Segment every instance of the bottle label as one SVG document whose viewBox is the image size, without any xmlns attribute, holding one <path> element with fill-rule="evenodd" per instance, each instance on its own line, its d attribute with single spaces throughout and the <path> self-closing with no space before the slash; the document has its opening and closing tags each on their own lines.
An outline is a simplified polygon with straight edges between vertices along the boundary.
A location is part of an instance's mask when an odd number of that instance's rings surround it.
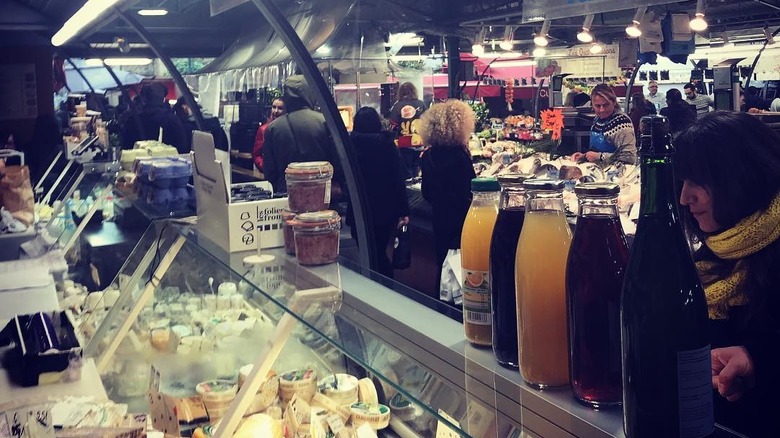
<svg viewBox="0 0 780 438">
<path fill-rule="evenodd" d="M 489 271 L 476 271 L 463 269 L 463 299 L 464 321 L 472 324 L 483 325 L 491 325 L 492 323 L 490 300 L 491 292 L 489 281 Z"/>
<path fill-rule="evenodd" d="M 713 395 L 711 379 L 711 368 L 710 345 L 698 349 L 677 352 L 677 361 L 680 438 L 700 438 L 705 437 L 712 433 L 714 429 Z"/>
</svg>

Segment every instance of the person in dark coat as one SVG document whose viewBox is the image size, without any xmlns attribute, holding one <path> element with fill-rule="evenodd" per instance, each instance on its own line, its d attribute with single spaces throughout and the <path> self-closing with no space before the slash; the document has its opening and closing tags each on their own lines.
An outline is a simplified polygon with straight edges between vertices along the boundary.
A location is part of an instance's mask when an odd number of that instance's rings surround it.
<svg viewBox="0 0 780 438">
<path fill-rule="evenodd" d="M 134 114 L 130 115 L 124 122 L 121 132 L 122 149 L 132 149 L 136 141 L 143 140 L 155 140 L 159 138 L 159 129 L 163 130 L 162 143 L 176 147 L 180 152 L 185 151 L 186 145 L 184 128 L 180 119 L 172 110 L 170 106 L 165 100 L 167 93 L 167 88 L 161 84 L 151 83 L 143 86 L 139 92 L 140 104 L 140 110 Z"/>
<path fill-rule="evenodd" d="M 353 130 L 350 136 L 361 174 L 368 205 L 366 209 L 369 213 L 372 225 L 378 263 L 378 272 L 392 279 L 393 273 L 393 266 L 387 255 L 387 247 L 398 228 L 409 223 L 409 208 L 400 156 L 394 142 L 394 133 L 383 129 L 381 117 L 375 109 L 370 107 L 362 107 L 354 116 Z M 355 225 L 351 207 L 348 212 L 347 222 L 353 230 Z"/>
<path fill-rule="evenodd" d="M 666 92 L 667 107 L 660 109 L 660 115 L 667 117 L 669 119 L 670 131 L 674 134 L 681 131 L 694 123 L 697 117 L 696 108 L 682 99 L 682 93 L 677 89 L 671 89 Z"/>
<path fill-rule="evenodd" d="M 640 118 L 650 114 L 656 114 L 656 108 L 654 104 L 646 99 L 642 93 L 636 93 L 632 95 L 631 104 L 631 108 L 629 112 L 629 117 L 634 127 L 635 132 L 635 136 L 638 140 L 640 136 L 639 127 Z"/>
<path fill-rule="evenodd" d="M 467 145 L 475 124 L 475 115 L 467 104 L 458 100 L 450 100 L 444 103 L 434 104 L 421 118 L 421 135 L 424 143 L 431 146 L 423 154 L 421 160 L 423 197 L 432 205 L 434 237 L 437 262 L 440 270 L 449 249 L 459 249 L 462 229 L 472 199 L 471 188 L 471 179 L 476 177 Z"/>
<path fill-rule="evenodd" d="M 419 170 L 419 159 L 423 144 L 422 140 L 419 134 L 419 120 L 426 108 L 425 103 L 419 99 L 416 87 L 410 82 L 405 82 L 399 86 L 397 100 L 391 108 L 389 118 L 391 127 L 396 134 L 396 142 L 404 165 L 405 179 L 417 177 Z"/>
<path fill-rule="evenodd" d="M 180 153 L 189 153 L 191 149 L 193 131 L 197 130 L 197 124 L 192 110 L 181 96 L 177 101 L 173 108 L 174 112 L 181 121 L 184 129 L 184 145 L 180 148 L 177 147 Z M 212 134 L 215 148 L 228 151 L 228 143 L 227 136 L 218 118 L 205 112 L 202 112 L 204 126 L 203 130 Z"/>
<path fill-rule="evenodd" d="M 342 169 L 335 151 L 335 146 L 327 128 L 324 116 L 313 109 L 315 100 L 306 80 L 302 75 L 293 75 L 288 78 L 284 86 L 284 94 L 283 99 L 288 112 L 267 126 L 262 153 L 265 178 L 272 184 L 275 193 L 287 192 L 285 173 L 287 166 L 293 162 L 328 161 L 334 166 L 334 183 L 345 189 Z"/>
</svg>

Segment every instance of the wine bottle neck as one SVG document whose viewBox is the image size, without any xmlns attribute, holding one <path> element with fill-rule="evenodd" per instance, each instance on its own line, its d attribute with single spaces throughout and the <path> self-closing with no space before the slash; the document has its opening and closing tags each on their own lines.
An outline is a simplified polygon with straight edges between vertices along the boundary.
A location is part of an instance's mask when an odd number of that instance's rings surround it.
<svg viewBox="0 0 780 438">
<path fill-rule="evenodd" d="M 676 222 L 678 216 L 677 207 L 677 197 L 674 184 L 673 164 L 671 155 L 650 155 L 641 157 L 641 203 L 640 216 L 654 216 L 669 217 Z"/>
</svg>

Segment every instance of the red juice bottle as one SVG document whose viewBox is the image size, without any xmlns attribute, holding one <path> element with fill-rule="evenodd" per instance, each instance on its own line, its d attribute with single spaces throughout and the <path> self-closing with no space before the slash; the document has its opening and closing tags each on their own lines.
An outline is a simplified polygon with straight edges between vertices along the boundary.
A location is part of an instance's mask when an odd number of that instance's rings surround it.
<svg viewBox="0 0 780 438">
<path fill-rule="evenodd" d="M 626 240 L 619 219 L 617 207 L 618 185 L 609 183 L 588 183 L 575 186 L 580 211 L 568 258 L 566 273 L 567 306 L 569 322 L 570 370 L 572 388 L 575 396 L 579 401 L 596 408 L 619 404 L 622 399 L 620 312 L 621 291 L 629 256 Z"/>
</svg>

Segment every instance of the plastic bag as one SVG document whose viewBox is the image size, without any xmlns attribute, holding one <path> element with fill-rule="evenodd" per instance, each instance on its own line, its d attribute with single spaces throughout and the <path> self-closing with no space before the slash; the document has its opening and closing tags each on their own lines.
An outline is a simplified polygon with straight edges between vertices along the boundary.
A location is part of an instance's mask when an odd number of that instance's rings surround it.
<svg viewBox="0 0 780 438">
<path fill-rule="evenodd" d="M 462 304 L 462 280 L 461 257 L 460 249 L 449 249 L 442 266 L 440 288 L 440 299 L 458 305 Z"/>
<path fill-rule="evenodd" d="M 408 226 L 404 225 L 396 229 L 396 235 L 393 243 L 392 264 L 394 269 L 406 269 L 410 267 L 412 253 L 410 233 L 408 231 Z"/>
<path fill-rule="evenodd" d="M 4 206 L 11 213 L 13 217 L 27 226 L 32 225 L 34 220 L 34 197 L 30 179 L 30 174 L 27 166 L 18 166 L 6 166 L 4 175 L 0 181 L 0 206 Z"/>
</svg>

